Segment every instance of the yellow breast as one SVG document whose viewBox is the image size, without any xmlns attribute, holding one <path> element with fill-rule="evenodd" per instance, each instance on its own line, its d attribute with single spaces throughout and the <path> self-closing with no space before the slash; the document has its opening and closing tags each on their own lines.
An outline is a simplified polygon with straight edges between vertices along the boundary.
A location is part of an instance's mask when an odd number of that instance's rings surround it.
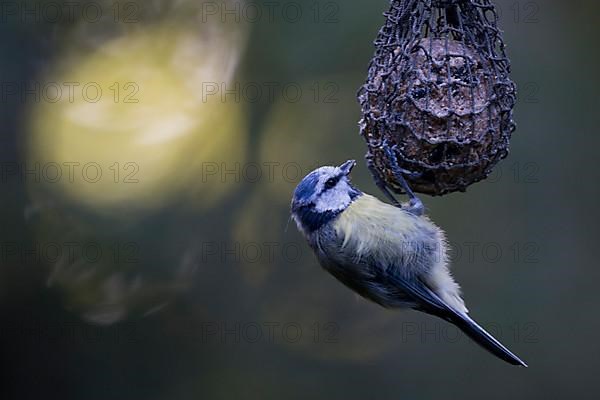
<svg viewBox="0 0 600 400">
<path fill-rule="evenodd" d="M 334 222 L 334 228 L 338 236 L 343 239 L 342 248 L 356 255 L 359 259 L 365 256 L 371 256 L 384 263 L 399 264 L 407 265 L 413 257 L 418 257 L 423 245 L 427 243 L 428 245 L 441 239 L 441 231 L 425 217 L 418 217 L 394 206 L 382 202 L 372 196 L 364 194 L 353 202 Z"/>
</svg>

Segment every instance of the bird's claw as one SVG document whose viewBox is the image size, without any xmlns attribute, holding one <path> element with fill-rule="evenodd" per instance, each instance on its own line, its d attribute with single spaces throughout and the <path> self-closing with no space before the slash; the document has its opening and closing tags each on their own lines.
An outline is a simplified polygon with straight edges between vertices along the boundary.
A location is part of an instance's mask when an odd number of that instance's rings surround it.
<svg viewBox="0 0 600 400">
<path fill-rule="evenodd" d="M 414 178 L 420 176 L 420 173 L 413 173 L 400 167 L 395 152 L 396 145 L 393 146 L 382 146 L 390 163 L 390 167 L 396 180 L 404 191 L 409 197 L 409 201 L 407 211 L 415 215 L 420 216 L 424 214 L 424 207 L 422 202 L 411 189 L 405 178 L 405 175 L 410 178 Z M 387 143 L 384 140 L 384 145 Z"/>
</svg>

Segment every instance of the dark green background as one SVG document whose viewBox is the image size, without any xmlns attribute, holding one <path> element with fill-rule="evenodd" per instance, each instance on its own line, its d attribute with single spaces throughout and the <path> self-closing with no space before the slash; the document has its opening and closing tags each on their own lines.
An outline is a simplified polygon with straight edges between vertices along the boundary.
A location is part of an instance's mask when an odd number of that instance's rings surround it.
<svg viewBox="0 0 600 400">
<path fill-rule="evenodd" d="M 441 321 L 409 311 L 393 313 L 361 300 L 320 270 L 293 224 L 286 230 L 289 200 L 294 184 L 278 178 L 273 182 L 241 182 L 216 206 L 201 212 L 191 204 L 175 199 L 140 219 L 106 217 L 55 200 L 33 220 L 23 217 L 32 200 L 24 182 L 12 179 L 1 182 L 0 242 L 36 243 L 40 230 L 82 241 L 137 243 L 136 266 L 102 265 L 106 278 L 123 268 L 143 275 L 142 292 L 118 305 L 128 313 L 113 325 L 96 325 L 83 318 L 94 300 L 86 297 L 90 288 L 74 282 L 47 287 L 48 277 L 56 266 L 43 262 L 2 260 L 0 271 L 0 391 L 2 399 L 228 399 L 323 398 L 430 399 L 434 398 L 497 399 L 595 398 L 600 389 L 597 374 L 600 366 L 598 270 L 598 96 L 598 15 L 600 7 L 593 1 L 498 1 L 514 78 L 520 88 L 515 117 L 518 127 L 512 141 L 510 157 L 498 166 L 493 179 L 476 184 L 465 193 L 424 199 L 432 219 L 445 229 L 455 249 L 453 269 L 473 316 L 528 362 L 530 369 L 513 368 L 486 353 Z M 363 82 L 387 1 L 336 1 L 331 23 L 309 17 L 313 1 L 298 1 L 307 16 L 294 24 L 277 15 L 274 22 L 247 23 L 248 41 L 235 79 L 240 82 L 299 82 L 306 93 L 296 104 L 282 99 L 245 104 L 250 143 L 246 159 L 260 163 L 276 153 L 278 162 L 297 161 L 307 172 L 311 167 L 362 158 L 365 148 L 356 125 L 360 116 L 354 93 Z M 69 25 L 49 45 L 53 24 L 24 24 L 10 19 L 0 24 L 0 72 L 3 82 L 36 79 L 60 57 L 57 48 L 79 39 L 69 36 Z M 29 103 L 1 101 L 0 162 L 22 161 Z M 206 243 L 227 246 L 273 243 L 302 250 L 293 263 L 280 252 L 254 262 L 243 255 L 198 257 Z M 296 344 L 277 329 L 273 340 L 263 337 L 253 344 L 253 327 L 260 326 L 264 335 L 270 323 L 277 327 L 300 326 L 303 334 Z M 336 89 L 333 103 L 314 101 L 308 93 L 312 83 L 332 83 Z M 355 173 L 355 183 L 365 191 L 376 192 L 362 161 Z M 190 268 L 195 271 L 182 277 L 174 273 L 189 254 L 196 255 Z M 236 334 L 202 337 L 208 327 L 225 326 Z M 148 24 L 161 19 L 161 11 L 146 1 Z M 168 306 L 145 317 L 144 313 L 164 300 Z M 183 282 L 184 290 L 171 290 Z M 189 184 L 203 189 L 200 181 Z"/>
</svg>

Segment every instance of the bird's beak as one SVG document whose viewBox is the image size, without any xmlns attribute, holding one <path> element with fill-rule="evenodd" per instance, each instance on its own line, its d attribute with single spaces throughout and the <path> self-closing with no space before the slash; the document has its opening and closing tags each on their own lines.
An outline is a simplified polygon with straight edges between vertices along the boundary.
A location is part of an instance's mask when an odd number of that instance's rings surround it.
<svg viewBox="0 0 600 400">
<path fill-rule="evenodd" d="M 339 167 L 345 175 L 349 175 L 356 164 L 356 161 L 354 160 L 349 160 L 347 161 L 341 165 Z"/>
</svg>

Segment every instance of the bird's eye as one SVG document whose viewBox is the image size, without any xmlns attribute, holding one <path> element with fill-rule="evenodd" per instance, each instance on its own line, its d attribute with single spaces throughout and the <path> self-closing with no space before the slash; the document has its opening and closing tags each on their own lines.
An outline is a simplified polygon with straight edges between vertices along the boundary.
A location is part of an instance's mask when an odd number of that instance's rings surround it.
<svg viewBox="0 0 600 400">
<path fill-rule="evenodd" d="M 331 178 L 326 181 L 325 186 L 326 189 L 330 189 L 336 186 L 338 181 L 338 179 L 336 178 Z"/>
</svg>

